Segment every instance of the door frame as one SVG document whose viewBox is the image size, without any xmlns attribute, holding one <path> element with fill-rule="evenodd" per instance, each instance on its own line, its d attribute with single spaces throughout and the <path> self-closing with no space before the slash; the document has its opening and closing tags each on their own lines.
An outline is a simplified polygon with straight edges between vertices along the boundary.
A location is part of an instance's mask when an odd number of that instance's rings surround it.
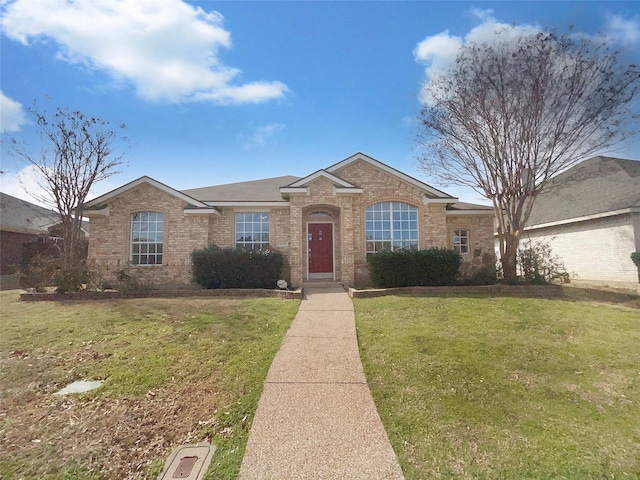
<svg viewBox="0 0 640 480">
<path fill-rule="evenodd" d="M 306 224 L 305 246 L 306 246 L 305 252 L 306 264 L 306 277 L 308 281 L 311 280 L 328 279 L 335 280 L 336 265 L 335 262 L 336 255 L 335 234 L 335 222 L 323 220 L 316 221 L 307 221 Z M 309 224 L 330 224 L 332 227 L 332 271 L 329 277 L 322 275 L 328 275 L 323 273 L 313 274 L 309 272 Z M 311 275 L 315 275 L 312 279 Z"/>
</svg>

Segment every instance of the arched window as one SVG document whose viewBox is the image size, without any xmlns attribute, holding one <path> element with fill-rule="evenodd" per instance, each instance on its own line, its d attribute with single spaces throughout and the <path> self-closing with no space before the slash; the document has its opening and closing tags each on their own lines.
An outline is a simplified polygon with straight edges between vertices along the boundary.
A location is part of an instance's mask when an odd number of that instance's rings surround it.
<svg viewBox="0 0 640 480">
<path fill-rule="evenodd" d="M 461 254 L 465 254 L 469 253 L 469 231 L 466 229 L 458 229 L 454 230 L 453 237 L 453 247 L 455 251 Z"/>
<path fill-rule="evenodd" d="M 138 212 L 132 214 L 131 227 L 131 261 L 133 265 L 155 265 L 162 264 L 164 232 L 164 214 L 156 212 Z"/>
<path fill-rule="evenodd" d="M 418 208 L 401 202 L 382 202 L 367 207 L 365 211 L 366 219 L 366 253 L 376 253 L 382 251 L 394 251 L 402 249 L 418 249 Z"/>
</svg>

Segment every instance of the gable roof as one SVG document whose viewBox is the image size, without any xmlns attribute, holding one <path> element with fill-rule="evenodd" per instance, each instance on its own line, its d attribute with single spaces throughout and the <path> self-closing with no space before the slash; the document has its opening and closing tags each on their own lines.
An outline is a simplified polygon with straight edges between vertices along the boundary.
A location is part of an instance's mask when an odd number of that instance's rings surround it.
<svg viewBox="0 0 640 480">
<path fill-rule="evenodd" d="M 0 229 L 4 231 L 17 233 L 40 234 L 47 234 L 50 227 L 57 225 L 60 219 L 54 210 L 47 209 L 10 195 L 0 192 Z"/>
<path fill-rule="evenodd" d="M 322 178 L 334 184 L 334 193 L 362 193 L 363 190 L 355 185 L 336 176 L 323 169 L 321 169 L 306 177 L 300 179 L 285 187 L 280 188 L 280 192 L 283 197 L 291 193 L 304 193 L 308 192 L 308 185 L 315 180 L 319 178 Z"/>
<path fill-rule="evenodd" d="M 292 188 L 301 187 L 308 184 L 318 178 L 324 178 L 342 187 L 347 188 L 358 188 L 349 182 L 342 179 L 332 174 L 325 169 L 321 169 L 299 180 L 286 186 Z"/>
<path fill-rule="evenodd" d="M 211 205 L 217 205 L 222 206 L 229 203 L 258 202 L 275 202 L 286 203 L 279 191 L 280 187 L 288 185 L 300 179 L 300 177 L 292 176 L 283 176 L 257 180 L 227 184 L 205 187 L 183 190 L 183 193 Z"/>
<path fill-rule="evenodd" d="M 437 189 L 377 160 L 362 153 L 359 152 L 325 169 L 328 173 L 334 173 L 343 168 L 359 160 L 366 162 L 390 174 L 400 178 L 424 191 L 429 198 L 437 199 L 446 199 L 455 202 L 457 199 Z"/>
<path fill-rule="evenodd" d="M 360 187 L 340 178 L 339 170 L 356 161 L 363 161 L 423 190 L 425 202 L 455 203 L 457 199 L 364 154 L 357 153 L 325 169 L 319 170 L 305 177 L 291 176 L 282 176 L 258 180 L 188 189 L 178 191 L 149 177 L 145 176 L 131 182 L 88 202 L 84 206 L 86 215 L 108 213 L 107 205 L 108 201 L 144 183 L 152 185 L 187 202 L 189 206 L 184 211 L 188 213 L 220 213 L 213 207 L 238 206 L 288 206 L 288 193 L 305 192 L 307 184 L 319 178 L 324 178 L 335 184 L 335 193 L 363 193 Z"/>
<path fill-rule="evenodd" d="M 585 161 L 552 178 L 544 191 L 536 198 L 531 215 L 527 224 L 529 228 L 550 224 L 563 223 L 597 217 L 626 213 L 640 208 L 640 161 L 598 156 Z"/>
<path fill-rule="evenodd" d="M 147 176 L 144 176 L 137 179 L 87 202 L 83 206 L 84 210 L 84 214 L 88 215 L 92 213 L 98 213 L 105 208 L 108 201 L 132 189 L 144 184 L 148 184 L 153 186 L 188 203 L 185 211 L 205 210 L 209 213 L 218 213 L 207 205 L 190 196 L 183 193 Z"/>
</svg>

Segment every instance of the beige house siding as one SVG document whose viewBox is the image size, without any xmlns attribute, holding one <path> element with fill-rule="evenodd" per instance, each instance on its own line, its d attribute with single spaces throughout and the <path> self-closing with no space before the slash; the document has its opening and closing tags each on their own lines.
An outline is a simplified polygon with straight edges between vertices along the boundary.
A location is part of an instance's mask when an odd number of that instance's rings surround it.
<svg viewBox="0 0 640 480">
<path fill-rule="evenodd" d="M 630 257 L 631 253 L 640 250 L 640 213 L 614 216 L 527 231 L 524 237 L 536 241 L 542 241 L 550 245 L 553 254 L 561 258 L 568 273 L 573 281 L 614 286 L 638 288 L 638 270 Z"/>
<path fill-rule="evenodd" d="M 90 217 L 92 231 L 90 237 L 88 258 L 97 268 L 107 282 L 113 281 L 118 271 L 128 268 L 130 261 L 131 215 L 143 211 L 152 211 L 164 214 L 163 265 L 139 266 L 135 268 L 139 275 L 145 280 L 155 284 L 176 283 L 180 284 L 189 283 L 191 279 L 191 252 L 195 249 L 207 246 L 209 223 L 209 216 L 185 214 L 183 210 L 187 203 L 146 183 L 121 195 L 109 202 L 108 209 L 108 216 L 96 215 Z"/>
<path fill-rule="evenodd" d="M 486 254 L 494 255 L 494 217 L 487 215 L 482 216 L 464 215 L 452 215 L 446 217 L 447 242 L 445 247 L 453 249 L 453 236 L 454 230 L 465 229 L 469 231 L 469 253 L 462 255 L 463 261 L 469 262 L 474 266 L 480 266 L 482 261 L 482 256 Z"/>
<path fill-rule="evenodd" d="M 131 188 L 123 188 L 95 202 L 91 215 L 90 259 L 100 268 L 106 279 L 130 264 L 131 214 L 142 211 L 155 211 L 165 214 L 163 265 L 134 267 L 145 277 L 155 284 L 191 282 L 191 251 L 214 244 L 226 249 L 235 247 L 235 212 L 270 212 L 270 246 L 284 254 L 288 266 L 281 276 L 294 286 L 300 286 L 309 278 L 308 263 L 307 227 L 311 222 L 333 223 L 334 279 L 350 286 L 369 285 L 369 271 L 366 254 L 365 209 L 371 205 L 382 202 L 402 202 L 418 208 L 419 248 L 452 247 L 453 228 L 470 229 L 472 246 L 492 253 L 493 217 L 487 214 L 450 217 L 446 208 L 447 194 L 434 201 L 425 200 L 425 192 L 434 193 L 429 187 L 400 174 L 396 175 L 372 162 L 358 158 L 333 172 L 321 171 L 311 175 L 305 184 L 303 178 L 284 195 L 288 205 L 266 207 L 262 206 L 218 207 L 213 204 L 210 209 L 201 203 L 194 209 L 190 197 L 145 177 L 135 182 Z"/>
<path fill-rule="evenodd" d="M 225 208 L 223 209 L 218 209 L 222 215 L 210 215 L 208 218 L 208 230 L 207 245 L 214 244 L 222 248 L 231 248 L 235 246 L 235 213 L 233 208 Z"/>
</svg>

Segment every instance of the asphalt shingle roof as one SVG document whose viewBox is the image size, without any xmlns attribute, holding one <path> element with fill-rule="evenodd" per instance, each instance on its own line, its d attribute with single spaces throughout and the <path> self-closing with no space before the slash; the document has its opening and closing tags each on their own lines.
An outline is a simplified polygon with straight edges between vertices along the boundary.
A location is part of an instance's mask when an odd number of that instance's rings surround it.
<svg viewBox="0 0 640 480">
<path fill-rule="evenodd" d="M 280 192 L 280 187 L 284 187 L 300 179 L 300 177 L 292 176 L 281 176 L 272 178 L 243 182 L 198 188 L 183 190 L 181 192 L 203 202 L 237 202 L 241 201 L 262 202 L 285 202 Z"/>
<path fill-rule="evenodd" d="M 55 211 L 44 208 L 4 193 L 0 192 L 0 230 L 18 233 L 43 234 L 48 233 L 48 228 L 54 226 L 60 221 Z"/>
<path fill-rule="evenodd" d="M 606 157 L 595 157 L 579 164 L 551 179 L 547 188 L 537 198 L 527 225 L 531 226 L 616 211 L 640 206 L 640 161 Z"/>
</svg>

